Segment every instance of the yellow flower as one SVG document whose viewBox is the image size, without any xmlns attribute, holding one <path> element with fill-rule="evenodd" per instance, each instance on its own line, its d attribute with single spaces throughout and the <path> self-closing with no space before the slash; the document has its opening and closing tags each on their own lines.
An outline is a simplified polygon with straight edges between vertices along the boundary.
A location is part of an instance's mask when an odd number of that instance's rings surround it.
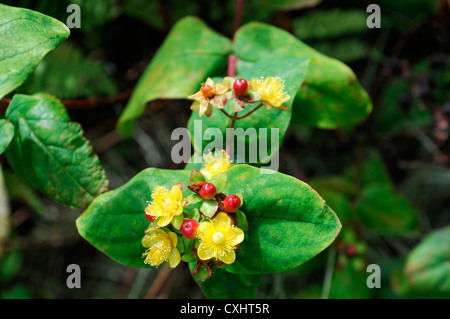
<svg viewBox="0 0 450 319">
<path fill-rule="evenodd" d="M 229 84 L 223 83 L 214 84 L 213 80 L 211 78 L 207 78 L 206 83 L 202 83 L 201 89 L 196 93 L 187 97 L 196 101 L 190 106 L 193 111 L 199 110 L 199 117 L 206 113 L 206 116 L 209 117 L 212 113 L 212 105 L 220 109 L 224 107 L 224 98 L 222 95 L 226 93 L 229 89 Z"/>
<path fill-rule="evenodd" d="M 172 221 L 173 217 L 180 215 L 183 211 L 183 197 L 182 190 L 179 185 L 174 185 L 170 191 L 170 193 L 166 188 L 159 186 L 156 187 L 151 196 L 152 196 L 153 202 L 148 205 L 145 209 L 145 212 L 149 215 L 156 217 L 155 223 L 160 227 L 166 226 Z"/>
<path fill-rule="evenodd" d="M 181 261 L 181 257 L 179 252 L 176 247 L 177 245 L 178 239 L 177 235 L 173 232 L 166 233 L 163 229 L 155 229 L 150 231 L 143 237 L 142 241 L 142 245 L 147 248 L 148 248 L 144 254 L 143 252 L 143 257 L 145 257 L 144 263 L 149 264 L 152 266 L 158 266 L 165 261 L 166 261 L 171 268 L 175 268 Z"/>
<path fill-rule="evenodd" d="M 201 223 L 197 230 L 197 236 L 201 242 L 197 251 L 198 257 L 203 260 L 207 260 L 214 258 L 219 260 L 227 264 L 233 263 L 235 259 L 235 246 L 241 243 L 244 239 L 244 234 L 242 230 L 232 225 L 231 220 L 226 213 L 220 212 L 211 222 L 207 221 Z"/>
<path fill-rule="evenodd" d="M 251 79 L 251 85 L 252 89 L 260 94 L 261 94 L 261 100 L 266 108 L 270 109 L 272 106 L 276 108 L 283 109 L 288 109 L 282 104 L 289 100 L 290 96 L 284 91 L 285 87 L 284 82 L 281 78 L 269 76 L 265 80 L 263 76 L 259 79 Z"/>
<path fill-rule="evenodd" d="M 223 150 L 221 150 L 214 153 L 210 152 L 203 156 L 203 166 L 200 171 L 203 175 L 209 179 L 213 176 L 226 171 L 233 165 L 228 154 Z"/>
</svg>

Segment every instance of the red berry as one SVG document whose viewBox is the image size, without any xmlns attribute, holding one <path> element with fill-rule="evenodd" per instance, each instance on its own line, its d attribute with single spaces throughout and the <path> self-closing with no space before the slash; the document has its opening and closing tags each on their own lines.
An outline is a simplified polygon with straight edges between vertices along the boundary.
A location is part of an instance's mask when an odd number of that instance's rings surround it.
<svg viewBox="0 0 450 319">
<path fill-rule="evenodd" d="M 212 98 L 215 94 L 214 93 L 214 88 L 208 85 L 204 84 L 202 84 L 201 90 L 204 97 L 208 99 L 208 98 Z"/>
<path fill-rule="evenodd" d="M 157 218 L 154 216 L 150 215 L 146 213 L 145 214 L 146 218 L 151 222 L 152 222 Z"/>
<path fill-rule="evenodd" d="M 349 244 L 346 248 L 346 253 L 348 257 L 353 257 L 357 254 L 357 250 L 356 245 L 352 244 Z"/>
<path fill-rule="evenodd" d="M 182 233 L 185 237 L 189 239 L 193 239 L 196 238 L 197 230 L 199 224 L 196 220 L 192 219 L 187 219 L 189 220 L 184 221 L 180 229 Z"/>
<path fill-rule="evenodd" d="M 200 196 L 205 199 L 208 200 L 213 199 L 216 194 L 216 187 L 211 183 L 206 183 L 201 187 L 200 192 Z"/>
<path fill-rule="evenodd" d="M 244 96 L 248 94 L 248 82 L 244 79 L 238 79 L 234 82 L 233 87 L 233 89 L 236 95 L 240 96 Z"/>
<path fill-rule="evenodd" d="M 236 195 L 230 195 L 226 197 L 224 201 L 224 205 L 225 209 L 229 212 L 236 212 L 240 206 L 241 202 L 240 198 Z"/>
</svg>

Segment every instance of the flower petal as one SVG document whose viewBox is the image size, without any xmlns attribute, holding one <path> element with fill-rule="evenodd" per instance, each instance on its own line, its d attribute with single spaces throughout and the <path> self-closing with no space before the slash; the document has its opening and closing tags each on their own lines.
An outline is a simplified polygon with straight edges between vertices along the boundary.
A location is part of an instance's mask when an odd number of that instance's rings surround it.
<svg viewBox="0 0 450 319">
<path fill-rule="evenodd" d="M 162 207 L 157 203 L 152 203 L 146 207 L 145 212 L 150 215 L 155 216 L 157 217 L 162 215 L 163 213 Z"/>
<path fill-rule="evenodd" d="M 169 231 L 168 236 L 173 247 L 176 247 L 178 242 L 178 237 L 175 232 L 170 232 Z"/>
<path fill-rule="evenodd" d="M 209 237 L 212 237 L 215 231 L 214 228 L 213 224 L 210 222 L 207 221 L 200 223 L 197 229 L 197 235 L 201 240 L 205 240 Z"/>
<path fill-rule="evenodd" d="M 174 248 L 173 248 L 169 254 L 168 258 L 166 260 L 170 268 L 174 268 L 180 263 L 181 259 L 180 253 L 179 253 L 178 249 Z"/>
<path fill-rule="evenodd" d="M 220 224 L 221 224 L 225 225 L 230 226 L 232 222 L 230 218 L 226 213 L 222 212 L 220 212 L 214 219 L 214 223 L 217 228 Z"/>
<path fill-rule="evenodd" d="M 194 94 L 187 97 L 188 99 L 199 100 L 203 99 L 203 95 L 201 90 L 200 90 Z"/>
<path fill-rule="evenodd" d="M 174 214 L 170 214 L 163 216 L 159 217 L 156 221 L 158 226 L 160 227 L 164 227 L 168 225 L 172 221 L 173 215 Z"/>
<path fill-rule="evenodd" d="M 225 94 L 228 91 L 229 87 L 230 86 L 221 83 L 217 83 L 219 84 L 215 85 L 216 94 L 221 95 L 221 94 Z"/>
<path fill-rule="evenodd" d="M 171 189 L 170 193 L 170 197 L 175 201 L 180 202 L 182 201 L 183 197 L 182 189 L 177 185 L 174 185 Z"/>
<path fill-rule="evenodd" d="M 207 110 L 209 105 L 209 102 L 206 100 L 201 100 L 200 103 L 199 114 L 200 118 Z"/>
<path fill-rule="evenodd" d="M 205 83 L 205 85 L 212 87 L 214 87 L 214 83 L 212 79 L 209 77 L 208 77 Z"/>
<path fill-rule="evenodd" d="M 231 245 L 234 246 L 235 246 L 241 243 L 244 239 L 244 233 L 241 228 L 233 227 L 233 232 L 232 236 L 233 238 L 230 242 Z"/>
<path fill-rule="evenodd" d="M 216 107 L 217 108 L 222 109 L 224 107 L 223 102 L 223 101 L 222 97 L 221 97 L 217 95 L 211 100 L 210 99 L 210 104 Z"/>
<path fill-rule="evenodd" d="M 203 260 L 208 260 L 214 257 L 214 252 L 211 245 L 206 245 L 203 243 L 201 243 L 198 248 L 197 253 L 198 257 Z"/>
<path fill-rule="evenodd" d="M 234 249 L 230 249 L 232 250 L 224 251 L 224 254 L 219 257 L 219 260 L 227 264 L 230 264 L 234 262 L 236 257 L 235 251 Z"/>
</svg>

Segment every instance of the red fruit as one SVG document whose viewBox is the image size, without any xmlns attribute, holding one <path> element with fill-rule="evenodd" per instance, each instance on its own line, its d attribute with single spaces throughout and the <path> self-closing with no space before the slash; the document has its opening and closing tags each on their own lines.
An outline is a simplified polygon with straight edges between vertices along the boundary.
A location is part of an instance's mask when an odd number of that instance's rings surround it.
<svg viewBox="0 0 450 319">
<path fill-rule="evenodd" d="M 145 214 L 146 218 L 151 222 L 152 222 L 157 218 L 154 216 L 150 215 L 146 213 Z"/>
<path fill-rule="evenodd" d="M 356 245 L 352 244 L 349 244 L 346 248 L 346 253 L 348 257 L 354 257 L 357 253 Z"/>
<path fill-rule="evenodd" d="M 214 88 L 208 85 L 204 84 L 202 84 L 201 90 L 204 97 L 207 98 L 211 98 L 215 95 L 214 92 Z"/>
<path fill-rule="evenodd" d="M 225 209 L 229 212 L 236 212 L 240 206 L 241 202 L 240 198 L 236 195 L 230 195 L 226 197 L 224 201 L 224 205 Z"/>
<path fill-rule="evenodd" d="M 205 183 L 201 188 L 199 193 L 202 198 L 208 200 L 213 199 L 216 194 L 216 187 L 211 183 Z"/>
<path fill-rule="evenodd" d="M 185 237 L 189 239 L 193 239 L 196 238 L 197 230 L 199 224 L 196 220 L 192 219 L 187 219 L 189 220 L 184 221 L 180 229 L 182 233 Z"/>
<path fill-rule="evenodd" d="M 233 87 L 233 89 L 236 95 L 240 96 L 244 96 L 248 94 L 248 82 L 244 79 L 238 79 L 234 82 Z"/>
</svg>

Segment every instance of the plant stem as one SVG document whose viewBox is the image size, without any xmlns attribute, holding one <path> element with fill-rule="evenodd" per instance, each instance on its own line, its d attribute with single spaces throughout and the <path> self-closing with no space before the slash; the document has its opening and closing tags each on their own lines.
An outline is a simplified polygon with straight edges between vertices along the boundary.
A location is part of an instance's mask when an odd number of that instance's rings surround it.
<svg viewBox="0 0 450 319">
<path fill-rule="evenodd" d="M 122 92 L 119 96 L 113 97 L 102 97 L 104 98 L 91 97 L 83 99 L 65 100 L 61 100 L 61 103 L 68 109 L 86 109 L 105 106 L 112 106 L 116 104 L 119 104 L 127 102 L 131 96 L 133 89 Z M 5 113 L 7 108 L 11 102 L 11 99 L 7 98 L 2 98 L 0 101 L 0 113 Z"/>
<path fill-rule="evenodd" d="M 227 113 L 227 112 L 222 109 L 219 110 L 226 116 L 231 119 L 234 117 L 230 115 Z"/>
<path fill-rule="evenodd" d="M 336 250 L 334 245 L 333 245 L 329 247 L 328 254 L 326 269 L 325 274 L 324 281 L 322 289 L 321 299 L 328 299 L 330 291 L 332 279 L 334 271 L 336 255 Z"/>
<path fill-rule="evenodd" d="M 229 77 L 233 77 L 236 76 L 236 65 L 237 57 L 234 55 L 230 55 L 228 58 L 228 68 L 227 73 Z"/>
<path fill-rule="evenodd" d="M 234 19 L 232 35 L 232 40 L 234 40 L 235 33 L 239 28 L 241 24 L 245 0 L 236 0 L 236 5 Z M 228 57 L 228 68 L 227 72 L 229 77 L 233 77 L 236 76 L 236 65 L 237 57 L 233 54 Z M 227 113 L 223 110 L 221 110 L 227 117 L 231 118 L 230 128 L 234 128 L 235 123 L 237 118 L 237 111 L 232 116 Z M 230 156 L 230 139 L 234 134 L 230 134 L 227 139 L 226 146 L 226 153 Z"/>
<path fill-rule="evenodd" d="M 241 24 L 245 1 L 243 0 L 236 0 L 235 16 L 234 17 L 233 30 L 232 37 L 233 39 L 236 32 L 239 28 Z"/>
<path fill-rule="evenodd" d="M 257 110 L 264 105 L 261 103 L 252 110 L 246 114 L 242 116 L 234 118 L 237 120 L 239 120 L 247 117 Z"/>
<path fill-rule="evenodd" d="M 145 299 L 153 299 L 157 297 L 157 295 L 161 288 L 167 280 L 170 275 L 171 274 L 173 269 L 171 268 L 166 264 L 165 264 L 162 269 L 158 272 L 158 274 L 153 282 L 153 283 L 147 292 L 145 296 Z"/>
</svg>

